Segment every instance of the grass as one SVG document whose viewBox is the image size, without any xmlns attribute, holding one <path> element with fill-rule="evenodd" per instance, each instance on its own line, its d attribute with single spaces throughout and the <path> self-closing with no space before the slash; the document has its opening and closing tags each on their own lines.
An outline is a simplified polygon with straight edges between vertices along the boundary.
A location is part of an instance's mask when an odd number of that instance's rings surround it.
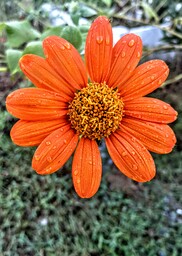
<svg viewBox="0 0 182 256">
<path fill-rule="evenodd" d="M 182 159 L 182 152 L 175 152 L 166 156 L 154 156 L 157 164 L 157 177 L 149 183 L 140 185 L 125 178 L 115 168 L 109 160 L 106 151 L 103 155 L 104 173 L 100 189 L 94 198 L 87 200 L 78 198 L 73 189 L 70 172 L 72 163 L 67 163 L 61 171 L 49 176 L 38 176 L 31 168 L 31 159 L 34 149 L 17 147 L 12 143 L 7 135 L 3 134 L 0 144 L 0 166 L 2 166 L 0 181 L 1 192 L 0 197 L 0 224 L 1 228 L 0 239 L 0 255 L 7 256 L 39 255 L 54 256 L 60 255 L 67 256 L 116 256 L 120 255 L 133 256 L 178 256 L 182 254 L 181 246 L 182 228 L 182 215 L 178 213 L 177 209 L 181 209 L 180 185 L 182 181 L 181 173 Z"/>
</svg>

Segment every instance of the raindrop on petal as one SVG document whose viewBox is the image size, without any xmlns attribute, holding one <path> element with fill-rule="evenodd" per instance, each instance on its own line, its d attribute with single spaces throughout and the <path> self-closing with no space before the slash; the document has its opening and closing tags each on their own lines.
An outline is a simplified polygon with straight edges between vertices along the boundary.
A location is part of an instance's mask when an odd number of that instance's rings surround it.
<svg viewBox="0 0 182 256">
<path fill-rule="evenodd" d="M 47 159 L 48 162 L 52 162 L 53 158 L 52 160 L 52 157 L 48 156 Z"/>
<path fill-rule="evenodd" d="M 131 40 L 130 40 L 128 44 L 130 47 L 134 46 L 135 42 L 133 39 Z"/>
<path fill-rule="evenodd" d="M 103 36 L 97 36 L 96 40 L 98 44 L 101 44 L 103 41 Z"/>
<path fill-rule="evenodd" d="M 123 151 L 122 154 L 123 157 L 127 155 L 127 152 L 125 151 Z"/>
<path fill-rule="evenodd" d="M 64 45 L 67 49 L 71 49 L 71 47 L 70 43 L 66 42 L 68 43 L 65 43 Z"/>
<path fill-rule="evenodd" d="M 47 146 L 51 145 L 51 142 L 49 141 L 47 141 L 45 142 Z"/>
<path fill-rule="evenodd" d="M 138 169 L 137 165 L 133 164 L 132 168 L 133 166 L 133 170 L 137 170 Z"/>
<path fill-rule="evenodd" d="M 126 55 L 127 54 L 123 51 L 121 54 L 121 56 L 123 59 Z"/>
</svg>

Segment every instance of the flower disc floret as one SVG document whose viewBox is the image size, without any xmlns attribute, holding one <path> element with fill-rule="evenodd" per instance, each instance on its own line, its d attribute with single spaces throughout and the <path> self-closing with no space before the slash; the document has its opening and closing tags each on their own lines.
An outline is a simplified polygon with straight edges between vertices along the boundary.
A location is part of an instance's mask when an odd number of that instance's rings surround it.
<svg viewBox="0 0 182 256">
<path fill-rule="evenodd" d="M 123 116 L 123 110 L 124 104 L 117 89 L 110 88 L 105 82 L 103 83 L 90 83 L 84 88 L 75 94 L 74 100 L 70 103 L 68 113 L 72 127 L 81 135 L 86 138 L 86 137 L 93 140 L 96 139 L 100 140 L 104 137 L 107 137 L 118 128 Z"/>
</svg>

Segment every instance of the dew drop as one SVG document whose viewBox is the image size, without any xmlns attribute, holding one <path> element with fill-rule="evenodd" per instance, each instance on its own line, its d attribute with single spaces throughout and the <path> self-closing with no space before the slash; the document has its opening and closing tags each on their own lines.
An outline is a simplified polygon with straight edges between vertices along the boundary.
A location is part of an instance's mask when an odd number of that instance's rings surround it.
<svg viewBox="0 0 182 256">
<path fill-rule="evenodd" d="M 53 148 L 55 150 L 57 147 L 58 146 L 53 146 L 52 150 Z"/>
<path fill-rule="evenodd" d="M 47 146 L 51 145 L 51 142 L 49 141 L 44 142 L 47 144 L 45 145 L 49 145 Z"/>
<path fill-rule="evenodd" d="M 152 76 L 150 77 L 152 81 L 153 80 L 155 79 L 155 76 Z"/>
<path fill-rule="evenodd" d="M 127 54 L 123 51 L 121 55 L 121 56 L 123 59 L 126 55 Z"/>
<path fill-rule="evenodd" d="M 92 163 L 92 161 L 89 161 L 90 166 Z"/>
<path fill-rule="evenodd" d="M 68 43 L 65 43 L 64 45 L 67 49 L 71 49 L 71 47 L 70 43 L 66 42 Z"/>
<path fill-rule="evenodd" d="M 25 94 L 24 93 L 24 92 L 20 92 L 20 96 Z"/>
<path fill-rule="evenodd" d="M 52 157 L 48 156 L 47 159 L 48 162 L 52 162 L 53 158 L 52 160 Z"/>
<path fill-rule="evenodd" d="M 76 170 L 73 172 L 75 176 L 78 174 L 78 171 Z"/>
<path fill-rule="evenodd" d="M 136 152 L 132 151 L 132 155 L 135 155 L 135 153 Z"/>
<path fill-rule="evenodd" d="M 133 39 L 131 40 L 130 40 L 128 44 L 130 47 L 134 46 L 135 42 Z"/>
<path fill-rule="evenodd" d="M 165 135 L 167 139 L 169 136 L 169 134 L 168 134 Z"/>
<path fill-rule="evenodd" d="M 54 137 L 59 138 L 59 135 L 58 134 Z"/>
<path fill-rule="evenodd" d="M 97 36 L 96 41 L 99 45 L 100 44 L 103 42 L 103 36 Z"/>
<path fill-rule="evenodd" d="M 163 107 L 166 111 L 168 108 L 165 104 Z"/>
<path fill-rule="evenodd" d="M 132 168 L 133 166 L 133 170 L 137 170 L 138 169 L 137 165 L 133 164 Z"/>
<path fill-rule="evenodd" d="M 123 157 L 127 155 L 127 152 L 125 151 L 123 151 L 122 154 Z"/>
<path fill-rule="evenodd" d="M 159 80 L 158 83 L 160 86 L 162 84 L 162 80 Z"/>
<path fill-rule="evenodd" d="M 52 171 L 52 167 L 50 167 L 46 169 L 45 172 L 50 173 Z"/>
<path fill-rule="evenodd" d="M 63 132 L 65 130 L 62 128 L 60 128 L 60 131 Z"/>
<path fill-rule="evenodd" d="M 65 138 L 63 141 L 66 145 L 67 141 Z"/>
<path fill-rule="evenodd" d="M 106 45 L 109 45 L 110 43 L 110 38 L 108 37 L 106 37 Z"/>
<path fill-rule="evenodd" d="M 34 157 L 37 162 L 40 158 L 40 156 L 39 155 L 35 155 Z"/>
<path fill-rule="evenodd" d="M 60 48 L 62 49 L 60 50 L 65 50 L 65 46 L 63 45 L 62 44 Z"/>
<path fill-rule="evenodd" d="M 79 184 L 80 182 L 80 178 L 79 180 L 78 178 L 76 182 Z"/>
<path fill-rule="evenodd" d="M 139 51 L 137 54 L 138 59 L 139 58 L 140 58 L 141 55 Z"/>
</svg>

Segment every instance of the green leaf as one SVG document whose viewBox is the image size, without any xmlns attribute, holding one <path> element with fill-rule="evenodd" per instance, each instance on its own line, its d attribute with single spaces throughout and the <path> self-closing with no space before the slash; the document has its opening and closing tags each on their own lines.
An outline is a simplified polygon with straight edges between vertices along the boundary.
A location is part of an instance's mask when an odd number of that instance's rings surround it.
<svg viewBox="0 0 182 256">
<path fill-rule="evenodd" d="M 81 47 L 82 43 L 82 37 L 80 32 L 78 28 L 71 26 L 67 26 L 62 30 L 61 37 L 63 38 L 70 42 L 75 48 L 79 49 Z"/>
<path fill-rule="evenodd" d="M 80 12 L 81 16 L 82 16 L 86 18 L 92 17 L 93 16 L 97 14 L 97 12 L 93 9 L 85 5 L 80 5 Z"/>
<path fill-rule="evenodd" d="M 103 3 L 108 7 L 110 7 L 112 3 L 112 0 L 102 0 Z"/>
<path fill-rule="evenodd" d="M 6 25 L 4 22 L 2 23 L 0 23 L 0 33 L 5 29 Z"/>
<path fill-rule="evenodd" d="M 159 20 L 159 18 L 157 14 L 154 9 L 151 8 L 149 4 L 142 2 L 141 5 L 143 8 L 145 13 L 148 17 L 149 19 L 154 18 L 157 23 Z"/>
<path fill-rule="evenodd" d="M 40 33 L 31 26 L 29 22 L 25 20 L 26 21 L 14 21 L 8 22 L 6 23 L 6 27 L 5 29 L 7 34 L 8 44 L 11 47 L 19 47 L 24 43 L 28 42 L 40 37 Z"/>
<path fill-rule="evenodd" d="M 54 35 L 60 36 L 61 34 L 62 29 L 63 31 L 63 26 L 55 26 L 57 27 L 52 27 L 43 32 L 43 33 L 40 38 L 42 40 L 49 36 Z"/>
<path fill-rule="evenodd" d="M 44 55 L 42 45 L 42 41 L 31 41 L 33 42 L 29 42 L 26 46 L 23 52 L 23 56 L 25 54 L 33 54 L 38 55 L 42 57 L 44 57 Z"/>
<path fill-rule="evenodd" d="M 6 52 L 6 58 L 9 70 L 10 70 L 11 74 L 15 74 L 16 72 L 20 71 L 19 66 L 19 59 L 20 59 L 22 55 L 22 51 L 13 49 L 8 49 Z"/>
</svg>

